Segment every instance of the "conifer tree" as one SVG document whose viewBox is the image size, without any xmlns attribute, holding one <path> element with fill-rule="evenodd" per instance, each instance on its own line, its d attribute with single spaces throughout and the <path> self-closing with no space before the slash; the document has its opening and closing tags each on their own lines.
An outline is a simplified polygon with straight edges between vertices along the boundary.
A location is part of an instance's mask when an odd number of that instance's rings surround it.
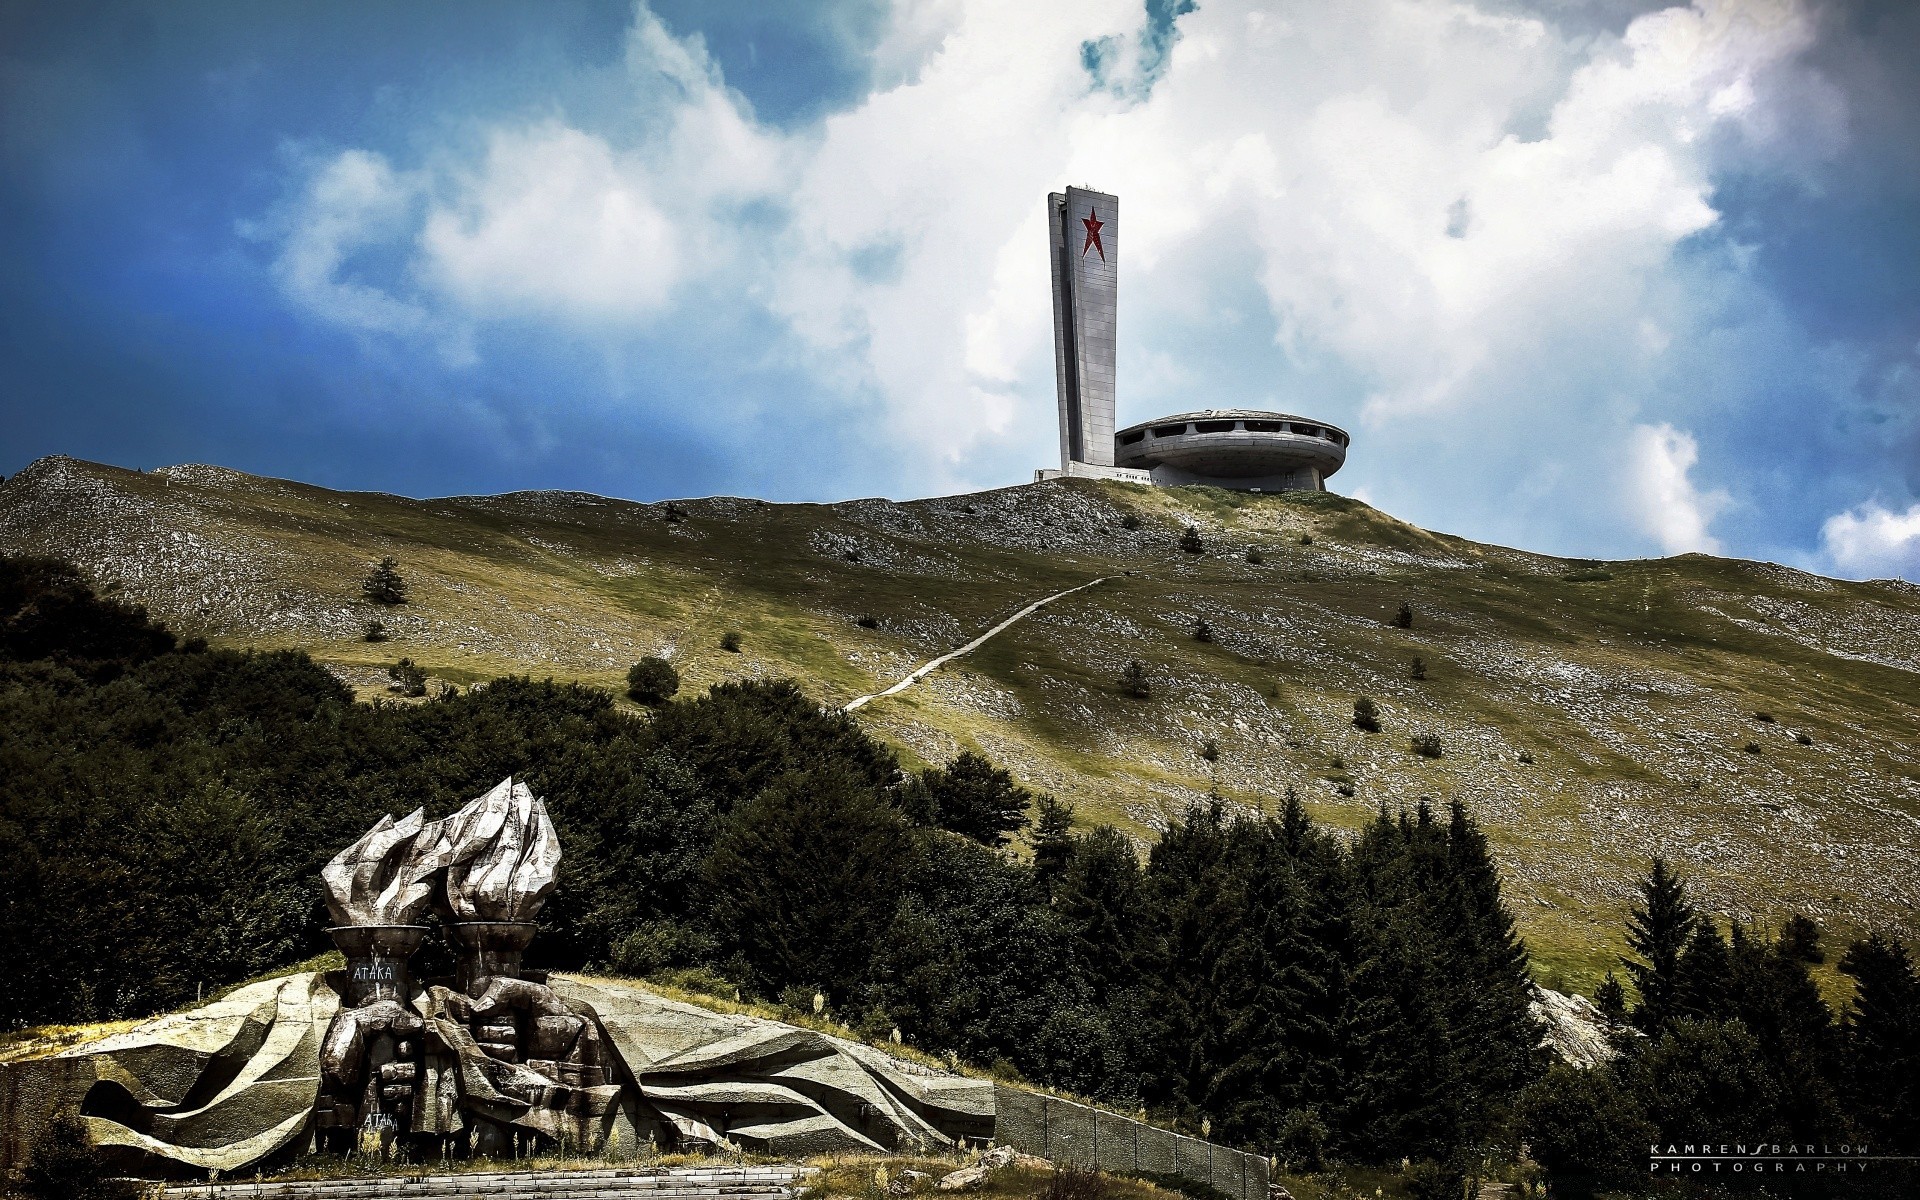
<svg viewBox="0 0 1920 1200">
<path fill-rule="evenodd" d="M 1833 1016 L 1804 963 L 1775 941 L 1753 936 L 1738 921 L 1732 926 L 1729 951 L 1731 1013 L 1752 1033 L 1782 1092 L 1781 1109 L 1796 1130 L 1835 1136 L 1843 1132 L 1836 1081 L 1839 1073 L 1839 1042 Z"/>
<path fill-rule="evenodd" d="M 374 603 L 391 606 L 407 603 L 409 598 L 409 586 L 397 569 L 397 560 L 392 557 L 385 557 L 374 566 L 362 583 L 363 594 Z"/>
<path fill-rule="evenodd" d="M 1503 901 L 1499 877 L 1484 834 L 1458 799 L 1450 801 L 1446 841 L 1446 886 L 1429 897 L 1434 901 L 1435 933 L 1450 950 L 1446 976 L 1451 994 L 1449 1032 L 1461 1052 L 1461 1087 L 1468 1100 L 1463 1115 L 1465 1137 L 1476 1141 L 1488 1135 L 1502 1114 L 1505 1100 L 1531 1081 L 1545 1066 L 1536 1048 L 1537 1032 L 1529 1011 L 1533 993 L 1526 948 Z"/>
<path fill-rule="evenodd" d="M 1680 955 L 1693 931 L 1697 918 L 1683 881 L 1671 872 L 1662 857 L 1654 856 L 1648 874 L 1639 882 L 1640 902 L 1629 911 L 1627 942 L 1638 958 L 1622 958 L 1641 999 L 1633 1014 L 1634 1024 L 1645 1032 L 1655 1033 L 1675 1016 L 1675 987 Z"/>
<path fill-rule="evenodd" d="M 1035 880 L 1045 894 L 1050 895 L 1057 881 L 1067 868 L 1076 852 L 1076 842 L 1072 834 L 1074 811 L 1071 805 L 1062 802 L 1049 794 L 1042 794 L 1037 802 L 1036 815 L 1030 834 L 1033 850 L 1033 868 Z"/>
<path fill-rule="evenodd" d="M 1114 827 L 1101 825 L 1076 841 L 1053 891 L 1053 903 L 1092 988 L 1095 1001 L 1102 1003 L 1138 978 L 1137 941 L 1147 923 L 1139 862 L 1130 841 Z"/>
<path fill-rule="evenodd" d="M 1156 1017 L 1151 1043 L 1153 1060 L 1142 1078 L 1148 1102 L 1196 1120 L 1201 1116 L 1216 1062 L 1218 1015 L 1212 992 L 1222 947 L 1234 923 L 1242 918 L 1232 880 L 1241 864 L 1231 861 L 1229 831 L 1222 804 L 1217 800 L 1193 806 L 1164 833 L 1151 852 L 1145 874 L 1152 904 L 1162 970 L 1154 996 Z"/>
<path fill-rule="evenodd" d="M 1920 1151 L 1920 1058 L 1920 979 L 1904 946 L 1877 931 L 1851 944 L 1839 962 L 1840 970 L 1855 980 L 1856 996 L 1845 1017 L 1846 1055 L 1844 1080 L 1848 1107 L 1868 1137 L 1902 1154 Z"/>
<path fill-rule="evenodd" d="M 1596 1007 L 1611 1024 L 1618 1026 L 1626 1021 L 1627 1009 L 1624 991 L 1615 973 L 1610 969 L 1597 988 L 1593 999 Z"/>
<path fill-rule="evenodd" d="M 1710 917 L 1699 916 L 1686 946 L 1677 961 L 1673 993 L 1673 1015 L 1708 1021 L 1720 1020 L 1732 1015 L 1732 967 L 1727 943 Z"/>
<path fill-rule="evenodd" d="M 1444 856 L 1442 837 L 1424 803 L 1416 819 L 1389 817 L 1384 807 L 1356 840 L 1352 851 L 1354 954 L 1342 1049 L 1347 1088 L 1338 1117 L 1338 1142 L 1348 1154 L 1375 1161 L 1396 1156 L 1431 1157 L 1447 1153 L 1457 1123 L 1450 1048 L 1439 1003 L 1441 995 L 1432 930 L 1416 909 L 1419 895 L 1433 883 L 1435 860 Z"/>
</svg>

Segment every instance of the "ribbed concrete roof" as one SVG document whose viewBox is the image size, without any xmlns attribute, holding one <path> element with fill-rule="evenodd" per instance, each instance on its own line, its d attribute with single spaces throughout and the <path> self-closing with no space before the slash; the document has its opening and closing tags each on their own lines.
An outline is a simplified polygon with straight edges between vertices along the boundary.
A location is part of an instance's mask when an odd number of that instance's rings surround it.
<svg viewBox="0 0 1920 1200">
<path fill-rule="evenodd" d="M 1343 433 L 1347 431 L 1322 419 L 1272 411 L 1233 408 L 1204 410 L 1171 414 L 1131 425 L 1121 432 L 1162 424 L 1203 420 L 1242 419 L 1297 422 L 1316 425 L 1338 430 Z"/>
</svg>

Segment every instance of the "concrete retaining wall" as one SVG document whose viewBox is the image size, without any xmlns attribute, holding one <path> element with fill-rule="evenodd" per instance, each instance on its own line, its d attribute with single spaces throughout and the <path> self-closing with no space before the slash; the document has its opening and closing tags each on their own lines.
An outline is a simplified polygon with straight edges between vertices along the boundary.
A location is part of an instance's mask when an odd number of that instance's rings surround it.
<svg viewBox="0 0 1920 1200">
<path fill-rule="evenodd" d="M 1266 1200 L 1269 1174 L 1267 1159 L 1171 1132 L 1149 1124 L 1026 1089 L 995 1084 L 995 1141 L 1056 1162 L 1098 1167 L 1108 1172 L 1172 1174 L 1212 1187 L 1234 1200 Z"/>
</svg>

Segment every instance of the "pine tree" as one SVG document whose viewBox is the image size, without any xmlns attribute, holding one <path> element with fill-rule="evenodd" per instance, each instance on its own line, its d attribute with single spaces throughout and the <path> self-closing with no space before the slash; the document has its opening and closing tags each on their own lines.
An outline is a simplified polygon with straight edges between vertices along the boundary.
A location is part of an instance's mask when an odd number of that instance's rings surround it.
<svg viewBox="0 0 1920 1200">
<path fill-rule="evenodd" d="M 1147 922 L 1140 867 L 1132 843 L 1116 829 L 1102 824 L 1076 840 L 1053 890 L 1053 903 L 1087 975 L 1096 1003 L 1103 1003 L 1138 977 L 1137 941 Z"/>
<path fill-rule="evenodd" d="M 1180 549 L 1189 555 L 1197 555 L 1203 553 L 1205 549 L 1205 544 L 1196 526 L 1188 525 L 1185 530 L 1179 542 Z"/>
<path fill-rule="evenodd" d="M 1634 1024 L 1650 1034 L 1662 1029 L 1675 1015 L 1675 987 L 1680 954 L 1691 935 L 1697 918 L 1683 881 L 1672 873 L 1662 857 L 1653 857 L 1649 872 L 1638 884 L 1642 900 L 1630 910 L 1627 940 L 1638 959 L 1622 958 L 1641 999 L 1633 1014 Z"/>
<path fill-rule="evenodd" d="M 1796 1129 L 1833 1137 L 1843 1133 L 1836 1082 L 1840 1072 L 1838 1028 L 1806 965 L 1784 950 L 1777 942 L 1753 936 L 1737 922 L 1732 926 L 1729 950 L 1732 1012 L 1755 1037 L 1782 1091 L 1781 1108 Z"/>
<path fill-rule="evenodd" d="M 1362 696 L 1354 701 L 1352 724 L 1364 732 L 1379 732 L 1380 728 L 1377 706 L 1371 698 Z"/>
<path fill-rule="evenodd" d="M 1143 664 L 1138 659 L 1130 659 L 1126 664 L 1119 678 L 1119 685 L 1124 694 L 1137 699 L 1146 699 L 1151 697 L 1152 689 Z"/>
<path fill-rule="evenodd" d="M 1418 909 L 1423 895 L 1438 884 L 1445 839 L 1424 802 L 1415 817 L 1391 818 L 1383 808 L 1356 840 L 1352 852 L 1352 914 L 1355 944 L 1342 1051 L 1347 1087 L 1337 1116 L 1339 1145 L 1354 1157 L 1375 1161 L 1401 1156 L 1434 1157 L 1446 1154 L 1455 1142 L 1461 1098 L 1456 1087 L 1443 1011 L 1443 969 L 1431 926 Z"/>
<path fill-rule="evenodd" d="M 1732 1015 L 1732 966 L 1727 943 L 1710 917 L 1704 915 L 1697 918 L 1692 934 L 1677 962 L 1673 994 L 1673 1015 L 1708 1021 L 1722 1020 Z"/>
<path fill-rule="evenodd" d="M 1619 980 L 1610 969 L 1594 993 L 1594 1004 L 1610 1024 L 1617 1026 L 1624 1024 L 1627 1017 L 1627 1008 L 1624 990 Z"/>
<path fill-rule="evenodd" d="M 1201 1117 L 1214 1073 L 1218 1070 L 1218 1016 L 1213 991 L 1222 946 L 1241 915 L 1238 896 L 1231 885 L 1241 865 L 1230 856 L 1231 839 L 1221 803 L 1192 805 L 1182 819 L 1174 821 L 1151 851 L 1144 875 L 1152 909 L 1159 971 L 1153 996 L 1154 1027 L 1151 1033 L 1151 1061 L 1145 1064 L 1145 1100 L 1194 1121 Z"/>
<path fill-rule="evenodd" d="M 408 603 L 408 585 L 397 569 L 397 560 L 392 557 L 385 557 L 374 566 L 362 583 L 362 592 L 372 602 L 389 606 Z"/>
<path fill-rule="evenodd" d="M 1916 1130 L 1920 1130 L 1920 979 L 1904 946 L 1877 931 L 1849 945 L 1838 966 L 1855 981 L 1856 995 L 1845 1019 L 1846 1052 L 1844 1093 L 1849 1111 L 1870 1138 L 1903 1153 L 1915 1152 Z"/>
<path fill-rule="evenodd" d="M 1789 917 L 1781 931 L 1780 940 L 1783 951 L 1801 961 L 1816 965 L 1825 962 L 1825 952 L 1822 946 L 1822 931 L 1818 924 L 1803 914 L 1796 913 Z"/>
<path fill-rule="evenodd" d="M 1035 819 L 1031 828 L 1030 837 L 1033 850 L 1033 869 L 1036 882 L 1049 896 L 1060 876 L 1067 870 L 1077 851 L 1076 841 L 1072 834 L 1074 811 L 1071 805 L 1063 803 L 1049 794 L 1042 794 L 1037 802 Z"/>
<path fill-rule="evenodd" d="M 1462 802 L 1450 801 L 1446 840 L 1446 888 L 1432 895 L 1437 936 L 1451 942 L 1447 976 L 1450 992 L 1449 1033 L 1461 1052 L 1461 1085 L 1470 1098 L 1464 1114 L 1466 1138 L 1476 1141 L 1489 1135 L 1508 1099 L 1536 1077 L 1545 1065 L 1537 1051 L 1537 1030 L 1529 1011 L 1533 994 L 1527 950 L 1503 901 L 1499 878 L 1485 836 Z"/>
</svg>

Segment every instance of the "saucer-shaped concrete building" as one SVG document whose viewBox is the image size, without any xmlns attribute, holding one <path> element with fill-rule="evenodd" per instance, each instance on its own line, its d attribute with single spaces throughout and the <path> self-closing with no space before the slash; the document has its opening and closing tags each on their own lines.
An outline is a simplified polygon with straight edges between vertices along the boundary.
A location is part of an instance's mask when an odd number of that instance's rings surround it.
<svg viewBox="0 0 1920 1200">
<path fill-rule="evenodd" d="M 1036 477 L 1095 477 L 1171 486 L 1199 484 L 1246 491 L 1325 490 L 1325 480 L 1344 464 L 1349 434 L 1318 419 L 1269 411 L 1233 409 L 1178 413 L 1115 431 L 1117 272 L 1121 233 L 1117 196 L 1076 187 L 1049 196 L 1048 207 L 1061 456 L 1060 471 L 1041 470 Z"/>
<path fill-rule="evenodd" d="M 1325 480 L 1343 465 L 1349 438 L 1345 431 L 1321 421 L 1288 414 L 1246 409 L 1227 409 L 1174 414 L 1120 430 L 1116 435 L 1115 466 L 1148 471 L 1154 483 L 1164 486 L 1199 484 L 1250 491 L 1325 490 Z"/>
</svg>

